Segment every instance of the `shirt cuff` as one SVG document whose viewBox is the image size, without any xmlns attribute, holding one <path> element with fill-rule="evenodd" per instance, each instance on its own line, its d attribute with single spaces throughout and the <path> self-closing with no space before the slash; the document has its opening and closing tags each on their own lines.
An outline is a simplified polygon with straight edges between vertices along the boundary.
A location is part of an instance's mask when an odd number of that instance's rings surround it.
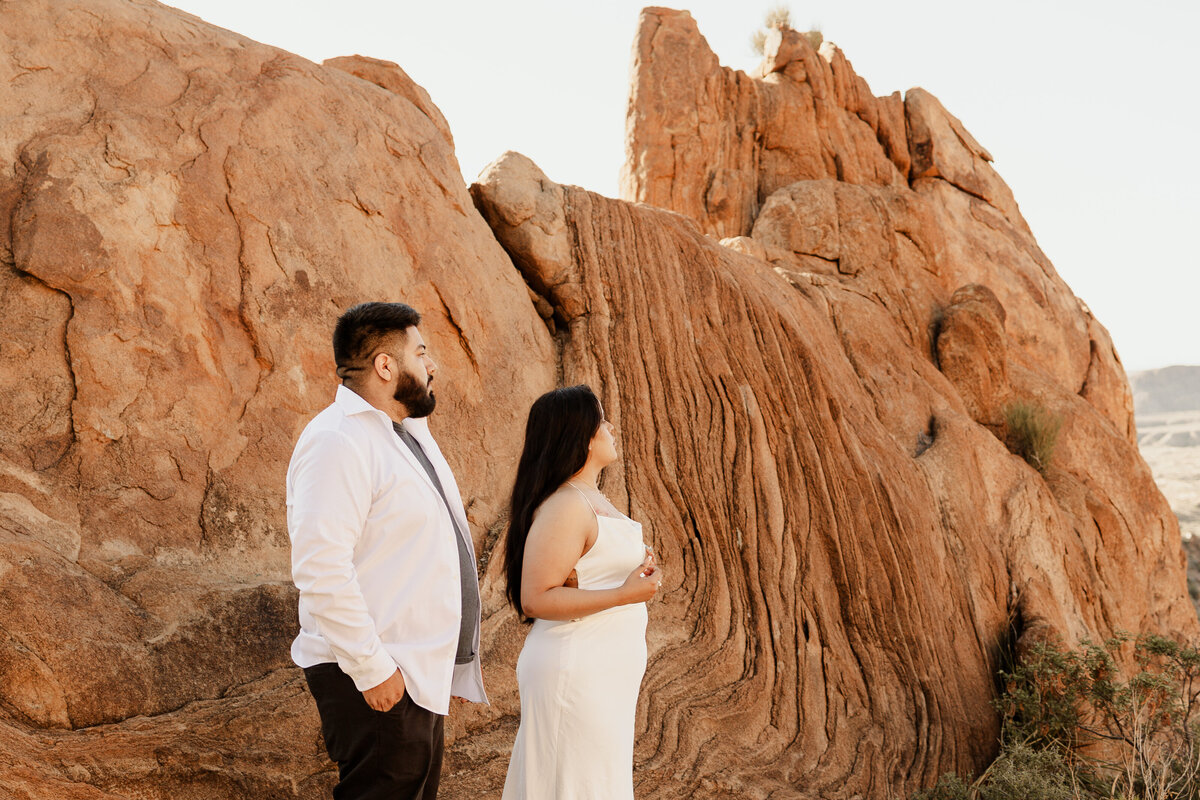
<svg viewBox="0 0 1200 800">
<path fill-rule="evenodd" d="M 381 684 L 388 679 L 397 671 L 398 667 L 393 658 L 382 649 L 355 667 L 354 671 L 347 671 L 359 691 L 365 691 Z"/>
</svg>

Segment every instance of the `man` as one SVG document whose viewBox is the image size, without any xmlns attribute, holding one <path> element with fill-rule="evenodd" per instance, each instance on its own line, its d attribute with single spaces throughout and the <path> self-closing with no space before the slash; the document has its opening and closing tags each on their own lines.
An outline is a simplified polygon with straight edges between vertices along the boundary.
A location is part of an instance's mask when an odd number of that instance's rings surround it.
<svg viewBox="0 0 1200 800">
<path fill-rule="evenodd" d="M 340 768 L 335 800 L 434 798 L 438 790 L 443 748 L 443 724 L 451 695 L 485 703 L 479 656 L 480 602 L 473 548 L 457 484 L 426 424 L 437 401 L 431 387 L 436 368 L 418 329 L 419 313 L 403 303 L 370 302 L 348 309 L 336 323 L 332 344 L 340 385 L 333 403 L 310 422 L 298 440 L 287 473 L 287 505 L 294 581 L 299 590 L 300 632 L 292 646 L 292 658 L 302 668 L 318 708 L 327 752 Z"/>
</svg>

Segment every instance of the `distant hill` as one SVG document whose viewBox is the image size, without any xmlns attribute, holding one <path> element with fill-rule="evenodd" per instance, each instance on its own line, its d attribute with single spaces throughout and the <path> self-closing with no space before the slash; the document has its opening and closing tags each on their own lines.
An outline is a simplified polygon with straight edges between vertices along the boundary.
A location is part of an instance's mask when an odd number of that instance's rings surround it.
<svg viewBox="0 0 1200 800">
<path fill-rule="evenodd" d="M 1200 411 L 1200 366 L 1172 366 L 1163 368 L 1130 373 L 1128 376 L 1133 394 L 1135 413 L 1138 417 L 1145 415 L 1187 411 Z"/>
</svg>

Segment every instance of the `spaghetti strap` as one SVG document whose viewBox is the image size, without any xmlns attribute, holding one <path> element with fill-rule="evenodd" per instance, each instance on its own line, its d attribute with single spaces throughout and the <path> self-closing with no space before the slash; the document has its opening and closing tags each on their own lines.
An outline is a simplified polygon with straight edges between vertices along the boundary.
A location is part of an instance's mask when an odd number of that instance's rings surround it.
<svg viewBox="0 0 1200 800">
<path fill-rule="evenodd" d="M 566 484 L 570 486 L 574 489 L 584 498 L 596 517 L 600 517 L 601 516 L 588 496 L 577 486 L 568 480 Z"/>
</svg>

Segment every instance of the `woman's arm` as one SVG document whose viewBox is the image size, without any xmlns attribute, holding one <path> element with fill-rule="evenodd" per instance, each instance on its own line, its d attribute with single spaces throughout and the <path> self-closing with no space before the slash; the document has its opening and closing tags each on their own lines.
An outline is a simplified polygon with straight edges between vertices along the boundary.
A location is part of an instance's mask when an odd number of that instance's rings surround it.
<svg viewBox="0 0 1200 800">
<path fill-rule="evenodd" d="M 596 530 L 597 522 L 594 513 L 582 497 L 561 493 L 549 497 L 535 514 L 527 539 L 522 566 L 521 603 L 526 616 L 550 620 L 568 620 L 575 619 L 620 605 L 647 601 L 655 594 L 661 577 L 650 556 L 630 574 L 622 586 L 605 590 L 588 590 L 563 586 L 583 552 L 590 534 Z"/>
</svg>

